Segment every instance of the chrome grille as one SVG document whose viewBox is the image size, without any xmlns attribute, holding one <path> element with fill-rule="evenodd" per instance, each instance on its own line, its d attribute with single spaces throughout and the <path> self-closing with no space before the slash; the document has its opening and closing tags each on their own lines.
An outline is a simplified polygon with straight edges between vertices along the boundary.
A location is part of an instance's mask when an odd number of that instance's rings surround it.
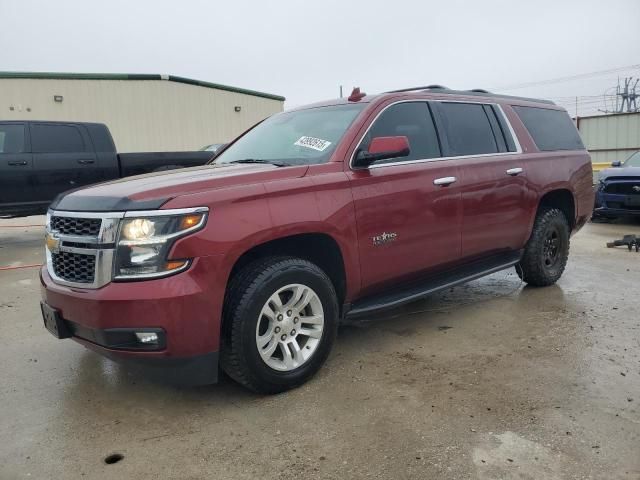
<svg viewBox="0 0 640 480">
<path fill-rule="evenodd" d="M 111 281 L 114 249 L 120 219 L 124 216 L 124 212 L 107 212 L 103 213 L 83 212 L 66 212 L 50 210 L 48 214 L 46 232 L 46 245 L 47 269 L 54 282 L 64 285 L 90 289 L 100 288 Z"/>
<path fill-rule="evenodd" d="M 60 278 L 69 282 L 90 284 L 94 282 L 95 276 L 95 255 L 74 253 L 62 251 L 58 253 L 52 253 L 52 264 L 55 275 Z"/>
<path fill-rule="evenodd" d="M 60 233 L 61 234 L 79 236 L 98 236 L 102 221 L 100 218 L 82 218 L 58 216 L 51 216 L 51 229 Z"/>
</svg>

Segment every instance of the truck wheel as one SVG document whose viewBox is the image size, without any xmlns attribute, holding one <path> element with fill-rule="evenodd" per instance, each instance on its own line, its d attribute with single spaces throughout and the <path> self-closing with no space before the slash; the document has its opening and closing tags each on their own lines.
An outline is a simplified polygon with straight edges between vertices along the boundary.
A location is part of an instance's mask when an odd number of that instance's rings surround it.
<svg viewBox="0 0 640 480">
<path fill-rule="evenodd" d="M 554 284 L 561 276 L 567 263 L 569 250 L 569 226 L 566 216 L 557 208 L 546 208 L 539 211 L 535 220 L 532 233 L 526 246 L 520 263 L 516 266 L 516 270 L 521 279 L 532 286 L 546 286 Z"/>
<path fill-rule="evenodd" d="M 328 356 L 337 333 L 339 311 L 334 286 L 326 274 L 316 265 L 308 261 L 291 257 L 270 257 L 248 265 L 232 279 L 225 303 L 223 341 L 221 352 L 222 367 L 229 376 L 249 389 L 261 393 L 278 393 L 298 386 L 306 381 L 318 371 Z"/>
</svg>

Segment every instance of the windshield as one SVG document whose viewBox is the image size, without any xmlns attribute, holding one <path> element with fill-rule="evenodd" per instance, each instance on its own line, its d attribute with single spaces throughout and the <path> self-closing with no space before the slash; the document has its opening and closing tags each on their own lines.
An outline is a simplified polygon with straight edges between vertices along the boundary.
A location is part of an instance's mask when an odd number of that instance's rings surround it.
<svg viewBox="0 0 640 480">
<path fill-rule="evenodd" d="M 258 125 L 229 147 L 215 159 L 215 164 L 247 161 L 268 163 L 273 162 L 286 165 L 303 165 L 323 163 L 328 160 L 347 129 L 365 105 L 359 104 L 348 104 L 295 111 L 276 114 Z"/>
<path fill-rule="evenodd" d="M 640 151 L 638 151 L 633 154 L 624 162 L 623 166 L 626 167 L 640 167 Z"/>
</svg>

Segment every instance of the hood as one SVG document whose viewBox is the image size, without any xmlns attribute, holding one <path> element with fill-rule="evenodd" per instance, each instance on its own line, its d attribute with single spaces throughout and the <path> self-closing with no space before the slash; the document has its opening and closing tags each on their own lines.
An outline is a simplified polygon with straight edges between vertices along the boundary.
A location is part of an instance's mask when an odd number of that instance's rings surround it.
<svg viewBox="0 0 640 480">
<path fill-rule="evenodd" d="M 640 178 L 640 167 L 613 167 L 599 171 L 599 180 L 606 180 L 614 177 L 617 178 L 623 179 L 627 176 L 631 181 L 635 177 Z"/>
<path fill-rule="evenodd" d="M 213 189 L 266 182 L 275 180 L 301 177 L 306 173 L 308 166 L 279 167 L 266 164 L 211 164 L 202 166 L 158 172 L 124 178 L 66 192 L 58 196 L 51 204 L 50 209 L 73 211 L 115 211 L 156 209 L 175 197 Z"/>
</svg>

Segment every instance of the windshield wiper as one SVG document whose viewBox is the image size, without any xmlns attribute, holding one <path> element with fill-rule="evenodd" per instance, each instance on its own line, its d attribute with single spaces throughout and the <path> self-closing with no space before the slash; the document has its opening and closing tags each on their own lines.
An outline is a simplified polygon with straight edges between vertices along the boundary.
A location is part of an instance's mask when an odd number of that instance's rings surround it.
<svg viewBox="0 0 640 480">
<path fill-rule="evenodd" d="M 234 163 L 253 164 L 271 164 L 280 167 L 289 166 L 288 164 L 284 163 L 277 162 L 269 160 L 262 159 L 246 158 L 248 159 L 233 160 L 235 161 L 227 162 L 232 164 Z"/>
</svg>

